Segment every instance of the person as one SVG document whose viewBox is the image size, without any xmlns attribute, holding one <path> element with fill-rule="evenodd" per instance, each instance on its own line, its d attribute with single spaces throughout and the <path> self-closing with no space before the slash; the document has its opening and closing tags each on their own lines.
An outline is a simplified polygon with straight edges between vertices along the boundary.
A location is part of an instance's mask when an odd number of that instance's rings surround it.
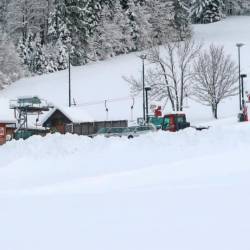
<svg viewBox="0 0 250 250">
<path fill-rule="evenodd" d="M 156 110 L 155 108 L 154 115 L 157 117 L 161 117 L 162 115 L 161 106 L 158 106 Z"/>
</svg>

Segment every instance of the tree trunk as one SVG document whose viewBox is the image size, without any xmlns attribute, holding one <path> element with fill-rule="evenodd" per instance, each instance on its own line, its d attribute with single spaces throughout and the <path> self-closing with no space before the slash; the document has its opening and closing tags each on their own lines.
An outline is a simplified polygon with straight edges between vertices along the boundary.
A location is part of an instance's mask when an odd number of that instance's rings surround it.
<svg viewBox="0 0 250 250">
<path fill-rule="evenodd" d="M 216 103 L 215 108 L 215 119 L 218 119 L 218 105 Z"/>
<path fill-rule="evenodd" d="M 218 119 L 218 104 L 214 104 L 213 106 L 212 104 L 212 109 L 213 117 L 216 119 Z"/>
</svg>

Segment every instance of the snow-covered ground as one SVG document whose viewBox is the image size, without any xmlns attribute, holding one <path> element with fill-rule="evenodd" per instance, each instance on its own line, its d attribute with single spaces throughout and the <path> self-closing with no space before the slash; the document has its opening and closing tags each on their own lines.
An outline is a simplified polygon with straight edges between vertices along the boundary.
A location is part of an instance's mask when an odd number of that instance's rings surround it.
<svg viewBox="0 0 250 250">
<path fill-rule="evenodd" d="M 249 191 L 250 166 L 248 157 L 250 149 L 250 124 L 238 124 L 232 120 L 227 120 L 203 132 L 188 129 L 176 134 L 172 133 L 159 132 L 131 140 L 124 138 L 105 139 L 101 137 L 93 140 L 88 138 L 70 135 L 56 135 L 43 138 L 35 137 L 23 142 L 11 142 L 1 148 L 0 153 L 0 236 L 0 248 L 7 250 L 34 250 L 103 249 L 136 250 L 169 249 L 173 250 L 226 249 L 249 249 L 250 219 L 249 212 L 250 208 Z"/>
<path fill-rule="evenodd" d="M 216 250 L 249 250 L 250 220 L 250 206 L 249 193 L 250 165 L 248 157 L 250 150 L 250 123 L 239 124 L 236 120 L 238 101 L 237 97 L 222 103 L 219 114 L 225 118 L 218 121 L 211 120 L 210 109 L 194 103 L 189 103 L 188 115 L 191 122 L 202 122 L 211 126 L 210 130 L 199 132 L 191 128 L 177 133 L 157 132 L 129 140 L 125 138 L 113 138 L 107 139 L 100 137 L 93 139 L 71 135 L 50 135 L 44 138 L 33 137 L 25 141 L 12 141 L 0 147 L 0 250 L 83 250 Z M 129 97 L 129 88 L 122 79 L 123 75 L 140 75 L 141 64 L 135 53 L 82 67 L 73 67 L 73 95 L 79 104 L 98 102 L 102 100 Z M 67 72 L 59 72 L 55 74 L 21 80 L 0 93 L 1 116 L 8 120 L 10 114 L 7 110 L 8 100 L 23 95 L 38 95 L 58 105 L 67 105 Z M 227 52 L 237 59 L 236 42 L 245 42 L 246 46 L 242 50 L 242 63 L 244 72 L 249 73 L 248 56 L 250 49 L 247 45 L 250 39 L 250 17 L 233 17 L 219 23 L 208 25 L 198 25 L 194 27 L 196 38 L 204 40 L 206 46 L 211 42 L 225 44 Z M 110 103 L 110 117 L 119 118 L 129 118 L 131 99 Z M 93 115 L 100 119 L 105 118 L 104 103 L 84 107 Z M 141 114 L 141 100 L 137 97 L 135 117 Z"/>
</svg>

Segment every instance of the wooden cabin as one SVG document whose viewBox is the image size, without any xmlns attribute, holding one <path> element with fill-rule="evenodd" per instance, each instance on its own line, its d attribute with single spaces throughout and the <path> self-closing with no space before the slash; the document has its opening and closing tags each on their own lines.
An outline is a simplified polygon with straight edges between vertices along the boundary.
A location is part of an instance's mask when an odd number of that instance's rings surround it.
<svg viewBox="0 0 250 250">
<path fill-rule="evenodd" d="M 128 120 L 119 120 L 99 121 L 92 118 L 86 111 L 81 108 L 77 107 L 72 107 L 70 108 L 56 108 L 49 112 L 43 120 L 41 125 L 46 128 L 50 128 L 51 132 L 58 132 L 62 134 L 69 133 L 81 135 L 90 135 L 96 133 L 100 128 L 107 127 L 128 127 Z"/>
</svg>

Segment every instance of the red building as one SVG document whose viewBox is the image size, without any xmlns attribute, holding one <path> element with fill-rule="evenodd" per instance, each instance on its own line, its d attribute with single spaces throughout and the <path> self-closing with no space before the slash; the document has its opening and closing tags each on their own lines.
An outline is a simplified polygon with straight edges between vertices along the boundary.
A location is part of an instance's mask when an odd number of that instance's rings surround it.
<svg viewBox="0 0 250 250">
<path fill-rule="evenodd" d="M 16 123 L 13 119 L 13 121 L 8 121 L 0 120 L 0 145 L 4 144 L 7 142 L 5 141 L 11 140 L 14 136 L 14 132 L 16 128 Z"/>
</svg>

